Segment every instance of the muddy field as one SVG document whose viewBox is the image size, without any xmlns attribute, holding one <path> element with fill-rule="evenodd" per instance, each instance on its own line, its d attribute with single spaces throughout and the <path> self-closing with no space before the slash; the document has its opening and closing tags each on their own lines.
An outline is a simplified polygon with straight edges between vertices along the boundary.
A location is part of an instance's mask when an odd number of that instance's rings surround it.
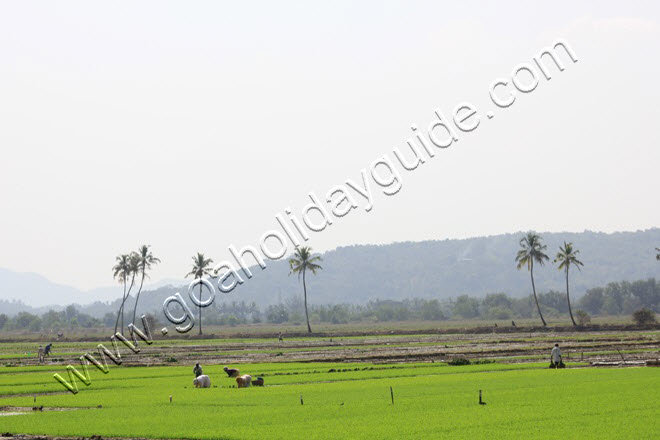
<svg viewBox="0 0 660 440">
<path fill-rule="evenodd" d="M 239 337 L 222 339 L 188 340 L 161 338 L 150 345 L 140 344 L 140 353 L 134 354 L 120 344 L 125 365 L 143 365 L 212 364 L 275 362 L 446 362 L 456 358 L 467 358 L 471 360 L 495 360 L 501 362 L 530 362 L 548 359 L 552 345 L 559 342 L 565 360 L 593 362 L 642 361 L 660 358 L 660 331 L 656 329 L 637 330 L 615 329 L 572 331 L 563 328 L 558 330 L 538 329 L 499 332 L 495 328 L 489 332 L 470 330 L 466 333 L 416 334 L 328 335 L 308 337 L 285 335 L 281 341 L 271 335 L 252 335 L 248 338 Z M 112 349 L 109 337 L 107 341 L 55 341 L 53 356 L 46 358 L 45 364 L 63 364 L 74 362 L 85 352 L 95 353 L 99 342 Z M 36 353 L 30 352 L 30 347 L 38 347 L 39 343 L 22 343 L 18 345 L 0 345 L 3 350 L 2 362 L 7 366 L 38 365 Z"/>
</svg>

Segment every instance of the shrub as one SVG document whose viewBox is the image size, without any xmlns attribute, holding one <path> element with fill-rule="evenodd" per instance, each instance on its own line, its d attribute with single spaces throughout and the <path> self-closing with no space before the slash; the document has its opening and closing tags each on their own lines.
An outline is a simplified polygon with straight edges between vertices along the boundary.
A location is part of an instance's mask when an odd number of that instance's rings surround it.
<svg viewBox="0 0 660 440">
<path fill-rule="evenodd" d="M 503 320 L 507 320 L 512 318 L 512 312 L 501 306 L 495 306 L 489 308 L 486 313 L 486 316 L 490 319 Z"/>
<path fill-rule="evenodd" d="M 646 308 L 642 308 L 634 312 L 632 316 L 634 321 L 638 325 L 643 325 L 652 324 L 656 323 L 655 313 L 651 310 Z"/>
<path fill-rule="evenodd" d="M 453 313 L 462 317 L 466 319 L 474 318 L 479 316 L 479 302 L 476 298 L 472 298 L 467 295 L 462 295 L 457 297 L 454 303 L 453 308 Z"/>
<path fill-rule="evenodd" d="M 266 320 L 271 323 L 281 323 L 289 321 L 289 313 L 287 308 L 283 305 L 272 305 L 267 308 L 266 313 Z"/>
<path fill-rule="evenodd" d="M 575 315 L 578 323 L 578 325 L 583 326 L 590 324 L 591 320 L 591 319 L 590 315 L 586 312 L 582 310 L 578 310 Z"/>
<path fill-rule="evenodd" d="M 9 320 L 9 317 L 5 314 L 0 314 L 0 329 L 2 329 Z"/>
<path fill-rule="evenodd" d="M 146 314 L 145 317 L 148 326 L 151 332 L 155 330 L 159 327 L 160 323 L 158 319 L 152 314 Z"/>
<path fill-rule="evenodd" d="M 468 365 L 471 363 L 469 359 L 465 358 L 455 358 L 448 362 L 448 365 L 457 366 Z"/>
</svg>

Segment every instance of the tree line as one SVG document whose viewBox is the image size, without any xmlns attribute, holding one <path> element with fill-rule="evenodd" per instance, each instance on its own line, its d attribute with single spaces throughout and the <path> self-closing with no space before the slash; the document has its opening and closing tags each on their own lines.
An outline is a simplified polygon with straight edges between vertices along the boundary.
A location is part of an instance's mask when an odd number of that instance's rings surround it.
<svg viewBox="0 0 660 440">
<path fill-rule="evenodd" d="M 530 274 L 532 294 L 538 314 L 543 325 L 547 325 L 536 290 L 534 279 L 534 265 L 542 266 L 550 259 L 546 252 L 547 246 L 542 243 L 542 238 L 537 233 L 530 231 L 520 239 L 519 244 L 520 248 L 515 256 L 515 260 L 518 269 L 527 268 Z M 308 333 L 312 332 L 309 315 L 306 280 L 306 273 L 314 274 L 323 269 L 320 265 L 321 257 L 313 255 L 311 248 L 307 247 L 296 247 L 294 254 L 289 260 L 290 275 L 296 273 L 302 282 L 303 292 L 303 306 Z M 570 298 L 569 271 L 572 266 L 580 270 L 584 265 L 578 258 L 579 250 L 574 247 L 573 243 L 564 241 L 563 245 L 560 245 L 553 262 L 557 265 L 557 269 L 565 273 L 566 297 L 566 304 L 571 321 L 574 326 L 578 326 L 573 313 Z M 187 276 L 193 275 L 196 279 L 206 275 L 213 277 L 210 267 L 213 259 L 205 258 L 204 254 L 199 253 L 193 259 L 193 269 Z M 468 309 L 479 309 L 469 297 L 465 296 L 457 298 L 459 312 L 463 317 L 467 313 L 479 317 L 479 313 L 467 312 Z M 273 319 L 284 319 L 275 317 L 279 312 L 283 317 L 287 311 L 280 306 L 272 306 L 265 314 Z M 514 304 L 514 301 L 505 301 L 501 304 L 494 306 L 501 316 L 506 314 Z M 202 334 L 201 320 L 203 311 L 199 307 L 200 335 Z M 581 310 L 579 320 L 584 322 L 586 312 Z M 372 312 L 367 304 L 368 312 L 357 312 L 362 314 Z M 202 292 L 200 283 L 200 302 Z M 234 315 L 232 319 L 241 319 Z M 492 315 L 496 312 L 488 311 Z M 660 253 L 656 257 L 660 259 Z M 321 319 L 321 311 L 318 315 Z"/>
<path fill-rule="evenodd" d="M 540 308 L 544 315 L 554 318 L 560 318 L 570 314 L 564 291 L 549 291 L 538 294 L 536 298 L 532 295 L 525 297 L 513 297 L 503 293 L 495 293 L 480 297 L 463 295 L 444 301 L 417 298 L 398 301 L 390 300 L 375 300 L 363 305 L 345 304 L 313 305 L 308 308 L 311 322 L 340 324 L 352 322 L 425 321 L 437 321 L 453 319 L 496 320 L 513 320 L 521 318 L 533 318 Z M 605 286 L 591 289 L 576 302 L 577 309 L 574 313 L 577 324 L 587 324 L 591 316 L 616 316 L 631 315 L 637 310 L 646 308 L 654 312 L 660 311 L 660 284 L 654 278 L 632 282 L 625 281 L 610 283 Z M 260 311 L 242 308 L 240 303 L 220 305 L 218 309 L 223 311 L 216 317 L 219 324 L 233 324 L 254 322 L 285 323 L 302 323 L 304 319 L 304 306 L 297 297 L 292 297 L 281 304 L 269 306 Z M 240 313 L 241 310 L 250 310 L 246 313 Z M 251 320 L 256 316 L 256 321 Z"/>
<path fill-rule="evenodd" d="M 483 300 L 464 295 L 445 303 L 435 300 L 381 301 L 371 302 L 365 306 L 350 305 L 312 306 L 312 316 L 322 322 L 345 322 L 368 319 L 385 320 L 431 319 L 435 320 L 453 316 L 468 318 L 505 319 L 516 317 L 530 318 L 529 299 L 511 298 L 504 293 L 487 295 Z M 573 325 L 578 325 L 572 310 L 570 296 L 569 272 L 571 267 L 581 270 L 584 265 L 578 258 L 580 251 L 570 242 L 565 241 L 560 245 L 553 261 L 565 275 L 565 308 L 561 293 L 553 291 L 538 296 L 534 280 L 534 265 L 543 266 L 550 258 L 539 234 L 530 231 L 521 238 L 515 260 L 518 269 L 528 268 L 530 275 L 534 305 L 543 325 L 547 325 L 543 313 L 553 315 L 567 311 Z M 583 300 L 588 302 L 577 314 L 580 323 L 585 323 L 589 312 L 602 315 L 603 309 L 609 314 L 631 313 L 633 305 L 657 309 L 657 293 L 639 295 L 636 289 L 625 287 L 616 288 L 609 285 L 605 289 L 588 291 Z M 115 323 L 115 333 L 121 318 L 122 333 L 124 328 L 124 306 L 137 276 L 141 279 L 135 302 L 132 322 L 134 322 L 140 294 L 148 270 L 161 261 L 152 254 L 147 245 L 142 245 L 138 251 L 118 256 L 113 271 L 114 277 L 123 283 L 124 293 Z M 211 319 L 210 324 L 235 324 L 249 322 L 288 322 L 290 316 L 295 319 L 298 315 L 294 307 L 279 305 L 270 306 L 262 312 L 255 304 L 248 305 L 234 302 L 231 308 L 224 304 Z M 308 333 L 312 333 L 307 293 L 306 276 L 308 272 L 315 275 L 321 268 L 321 256 L 313 255 L 311 247 L 296 247 L 294 254 L 288 260 L 291 274 L 297 274 L 303 289 L 303 310 Z M 217 278 L 217 274 L 212 269 L 213 260 L 198 251 L 193 258 L 192 270 L 185 275 L 199 280 L 204 277 Z M 202 307 L 198 306 L 199 334 L 202 335 Z M 202 302 L 203 288 L 199 284 L 199 301 Z M 660 261 L 660 249 L 656 248 L 656 258 Z M 657 290 L 653 281 L 652 293 Z"/>
<path fill-rule="evenodd" d="M 92 316 L 81 312 L 73 305 L 69 305 L 64 310 L 60 311 L 49 310 L 41 315 L 38 315 L 27 312 L 19 312 L 16 316 L 10 317 L 5 314 L 0 314 L 0 330 L 28 330 L 33 332 L 37 332 L 45 330 L 50 331 L 62 331 L 66 329 L 94 328 L 103 326 L 103 321 Z"/>
<path fill-rule="evenodd" d="M 398 301 L 390 300 L 374 300 L 365 305 L 343 304 L 309 305 L 308 310 L 310 322 L 341 324 L 353 322 L 424 321 L 437 321 L 453 319 L 488 320 L 505 320 L 534 317 L 537 313 L 536 302 L 533 295 L 525 297 L 513 297 L 503 293 L 495 293 L 480 297 L 464 295 L 444 301 L 417 298 Z M 625 281 L 610 283 L 605 286 L 591 289 L 576 302 L 576 320 L 578 324 L 587 324 L 591 316 L 625 316 L 645 308 L 655 312 L 660 311 L 660 284 L 654 278 L 632 282 Z M 266 322 L 273 324 L 306 324 L 304 301 L 299 296 L 292 296 L 279 304 L 261 308 L 255 302 L 235 301 L 215 304 L 205 318 L 208 325 L 234 325 Z M 544 316 L 559 318 L 570 314 L 564 292 L 549 291 L 538 294 L 537 299 Z"/>
<path fill-rule="evenodd" d="M 400 301 L 373 301 L 364 306 L 342 305 L 312 306 L 312 318 L 321 322 L 345 322 L 372 319 L 383 321 L 391 320 L 428 319 L 437 320 L 455 316 L 466 318 L 506 319 L 510 317 L 529 317 L 529 299 L 509 298 L 505 293 L 487 295 L 484 299 L 462 295 L 454 300 L 446 301 L 416 299 Z M 137 251 L 117 256 L 112 270 L 114 278 L 123 285 L 123 294 L 114 322 L 114 333 L 125 331 L 125 305 L 133 289 L 139 281 L 130 324 L 135 322 L 140 295 L 149 271 L 161 260 L 153 255 L 149 245 L 141 245 Z M 563 313 L 563 303 L 558 292 L 548 292 L 543 295 L 537 295 L 534 279 L 534 265 L 543 266 L 549 259 L 541 237 L 534 232 L 528 232 L 519 242 L 520 248 L 515 257 L 518 270 L 526 267 L 530 274 L 533 301 L 543 325 L 547 325 L 543 314 Z M 599 314 L 604 310 L 610 314 L 623 313 L 637 304 L 645 306 L 651 304 L 652 310 L 657 308 L 655 283 L 650 295 L 638 295 L 633 287 L 607 287 L 601 290 L 591 289 L 583 299 L 586 303 L 580 313 L 581 321 L 588 312 Z M 249 305 L 234 302 L 231 308 L 223 304 L 209 323 L 214 324 L 236 324 L 246 322 L 260 322 L 264 319 L 272 323 L 295 321 L 299 315 L 294 304 L 270 306 L 262 311 L 254 304 Z M 311 247 L 296 247 L 294 254 L 288 259 L 291 274 L 297 274 L 303 289 L 303 311 L 308 332 L 312 333 L 308 303 L 306 279 L 307 273 L 315 274 L 321 269 L 321 256 L 313 255 Z M 573 325 L 577 325 L 571 306 L 569 283 L 569 268 L 574 267 L 579 270 L 584 265 L 578 258 L 579 251 L 571 243 L 564 242 L 553 260 L 559 270 L 564 271 L 566 283 L 566 308 Z M 51 311 L 45 322 L 50 327 L 68 324 L 95 326 L 102 323 L 107 325 L 113 315 L 107 313 L 101 322 L 81 313 L 65 322 L 56 312 Z M 24 312 L 11 319 L 5 315 L 0 315 L 0 327 L 40 329 L 45 319 Z M 212 269 L 213 260 L 198 252 L 193 258 L 192 270 L 185 275 L 197 279 L 206 277 L 217 278 L 217 274 Z M 202 335 L 202 307 L 198 306 L 199 334 Z M 202 302 L 203 289 L 200 283 L 199 301 Z M 657 247 L 656 259 L 660 260 L 660 251 Z"/>
<path fill-rule="evenodd" d="M 537 313 L 536 302 L 532 294 L 526 297 L 513 297 L 503 293 L 494 293 L 481 297 L 462 295 L 445 301 L 416 298 L 398 301 L 388 300 L 374 300 L 364 305 L 342 304 L 308 305 L 308 315 L 311 323 L 345 324 L 355 322 L 435 321 L 468 319 L 490 321 L 512 320 L 534 317 Z M 576 301 L 574 314 L 578 324 L 587 324 L 591 316 L 631 316 L 637 311 L 646 309 L 654 313 L 660 312 L 660 282 L 654 278 L 645 280 L 616 282 L 586 290 L 586 294 Z M 261 307 L 255 302 L 235 301 L 214 303 L 206 314 L 205 322 L 209 325 L 233 325 L 257 323 L 284 324 L 306 324 L 304 301 L 298 296 L 291 296 L 280 304 Z M 100 320 L 77 310 L 72 304 L 62 311 L 49 311 L 41 315 L 22 312 L 12 318 L 0 313 L 0 330 L 61 331 L 80 328 L 112 327 L 116 319 L 116 313 L 108 313 Z M 559 318 L 569 315 L 569 311 L 564 292 L 549 291 L 538 294 L 538 301 L 544 317 Z M 165 323 L 159 321 L 159 314 L 147 314 L 150 327 L 154 328 Z"/>
</svg>

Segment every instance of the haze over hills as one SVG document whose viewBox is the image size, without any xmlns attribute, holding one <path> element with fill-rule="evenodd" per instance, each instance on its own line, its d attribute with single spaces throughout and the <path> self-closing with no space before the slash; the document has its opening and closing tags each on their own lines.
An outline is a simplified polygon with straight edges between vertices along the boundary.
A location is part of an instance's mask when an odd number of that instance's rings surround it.
<svg viewBox="0 0 660 440">
<path fill-rule="evenodd" d="M 530 294 L 529 272 L 516 269 L 514 259 L 522 233 L 464 239 L 395 243 L 387 245 L 357 245 L 338 248 L 323 254 L 322 271 L 308 278 L 309 301 L 316 304 L 339 303 L 364 303 L 376 299 L 432 298 L 445 299 L 463 294 L 482 296 L 488 293 L 503 292 L 517 297 Z M 535 267 L 535 279 L 538 292 L 566 289 L 564 275 L 551 263 L 562 241 L 571 241 L 580 251 L 579 258 L 584 264 L 582 271 L 571 270 L 571 290 L 577 298 L 589 288 L 615 281 L 643 279 L 660 276 L 660 264 L 655 258 L 654 248 L 660 246 L 660 228 L 643 231 L 610 233 L 583 232 L 579 233 L 541 233 L 550 261 L 543 267 Z M 38 306 L 55 303 L 61 306 L 71 303 L 90 304 L 82 309 L 96 316 L 108 310 L 108 304 L 90 302 L 116 300 L 121 297 L 121 287 L 104 288 L 83 292 L 73 288 L 55 284 L 36 274 L 22 274 L 0 269 L 0 299 L 19 299 L 27 305 Z M 267 261 L 265 270 L 253 266 L 253 277 L 249 280 L 239 271 L 245 282 L 229 294 L 217 293 L 217 302 L 255 301 L 261 305 L 275 304 L 294 295 L 301 295 L 301 287 L 296 276 L 290 276 L 287 261 Z M 179 292 L 187 298 L 186 281 L 166 280 L 154 284 L 142 294 L 139 307 L 144 311 L 160 310 L 166 297 Z M 0 313 L 10 311 L 10 302 L 0 302 Z"/>
<path fill-rule="evenodd" d="M 495 292 L 504 292 L 514 296 L 522 296 L 530 293 L 529 273 L 525 270 L 517 270 L 514 260 L 522 233 L 470 238 L 470 239 L 396 243 L 387 245 L 359 245 L 344 247 L 323 254 L 322 271 L 307 278 L 311 302 L 316 303 L 363 303 L 375 299 L 435 298 L 444 299 L 464 294 L 480 296 Z M 551 261 L 564 241 L 571 241 L 580 251 L 579 257 L 585 266 L 581 271 L 573 270 L 571 274 L 572 291 L 578 295 L 590 288 L 613 281 L 642 279 L 660 275 L 660 265 L 655 258 L 654 243 L 660 243 L 660 229 L 655 228 L 651 230 L 608 234 L 591 232 L 575 233 L 541 233 Z M 228 295 L 220 294 L 217 299 L 257 301 L 269 304 L 278 302 L 280 296 L 284 297 L 302 292 L 297 277 L 290 276 L 287 261 L 269 262 L 267 269 L 252 268 L 254 276 Z M 544 267 L 534 269 L 537 288 L 541 291 L 566 289 L 564 275 L 550 262 Z"/>
<path fill-rule="evenodd" d="M 113 301 L 122 295 L 123 288 L 118 284 L 114 286 L 100 287 L 85 291 L 73 287 L 52 282 L 45 277 L 37 273 L 27 272 L 16 272 L 0 267 L 0 300 L 19 300 L 26 305 L 38 308 L 60 308 L 72 303 L 81 304 L 89 304 L 99 301 Z M 155 282 L 145 283 L 146 289 L 156 289 L 163 286 L 184 284 L 185 280 L 165 279 Z M 0 313 L 3 312 L 1 303 L 0 305 Z"/>
</svg>

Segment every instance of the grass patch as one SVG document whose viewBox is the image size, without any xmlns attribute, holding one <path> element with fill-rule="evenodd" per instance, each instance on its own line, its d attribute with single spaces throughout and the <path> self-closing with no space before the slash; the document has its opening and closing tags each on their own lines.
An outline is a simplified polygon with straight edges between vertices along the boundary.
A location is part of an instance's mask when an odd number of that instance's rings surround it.
<svg viewBox="0 0 660 440">
<path fill-rule="evenodd" d="M 227 438 L 335 438 L 339 439 L 462 438 L 653 438 L 659 430 L 657 394 L 660 388 L 656 370 L 648 368 L 604 369 L 580 369 L 550 370 L 545 363 L 515 365 L 497 364 L 453 366 L 425 363 L 379 365 L 366 363 L 270 363 L 234 365 L 246 373 L 263 376 L 267 386 L 263 388 L 236 389 L 218 365 L 204 366 L 217 388 L 193 389 L 190 367 L 115 367 L 106 375 L 91 367 L 92 385 L 82 386 L 79 395 L 65 394 L 38 396 L 36 404 L 47 406 L 104 408 L 86 411 L 30 413 L 26 415 L 1 417 L 2 431 L 79 437 L 94 435 L 128 437 L 210 439 Z M 63 388 L 51 378 L 54 370 L 64 373 L 64 368 L 35 367 L 0 375 L 0 395 L 19 387 L 25 394 Z M 33 396 L 0 398 L 0 406 L 33 406 Z M 482 389 L 486 406 L 478 405 L 478 389 Z M 395 405 L 390 404 L 389 386 L 394 389 Z M 299 405 L 302 393 L 305 405 Z"/>
</svg>

